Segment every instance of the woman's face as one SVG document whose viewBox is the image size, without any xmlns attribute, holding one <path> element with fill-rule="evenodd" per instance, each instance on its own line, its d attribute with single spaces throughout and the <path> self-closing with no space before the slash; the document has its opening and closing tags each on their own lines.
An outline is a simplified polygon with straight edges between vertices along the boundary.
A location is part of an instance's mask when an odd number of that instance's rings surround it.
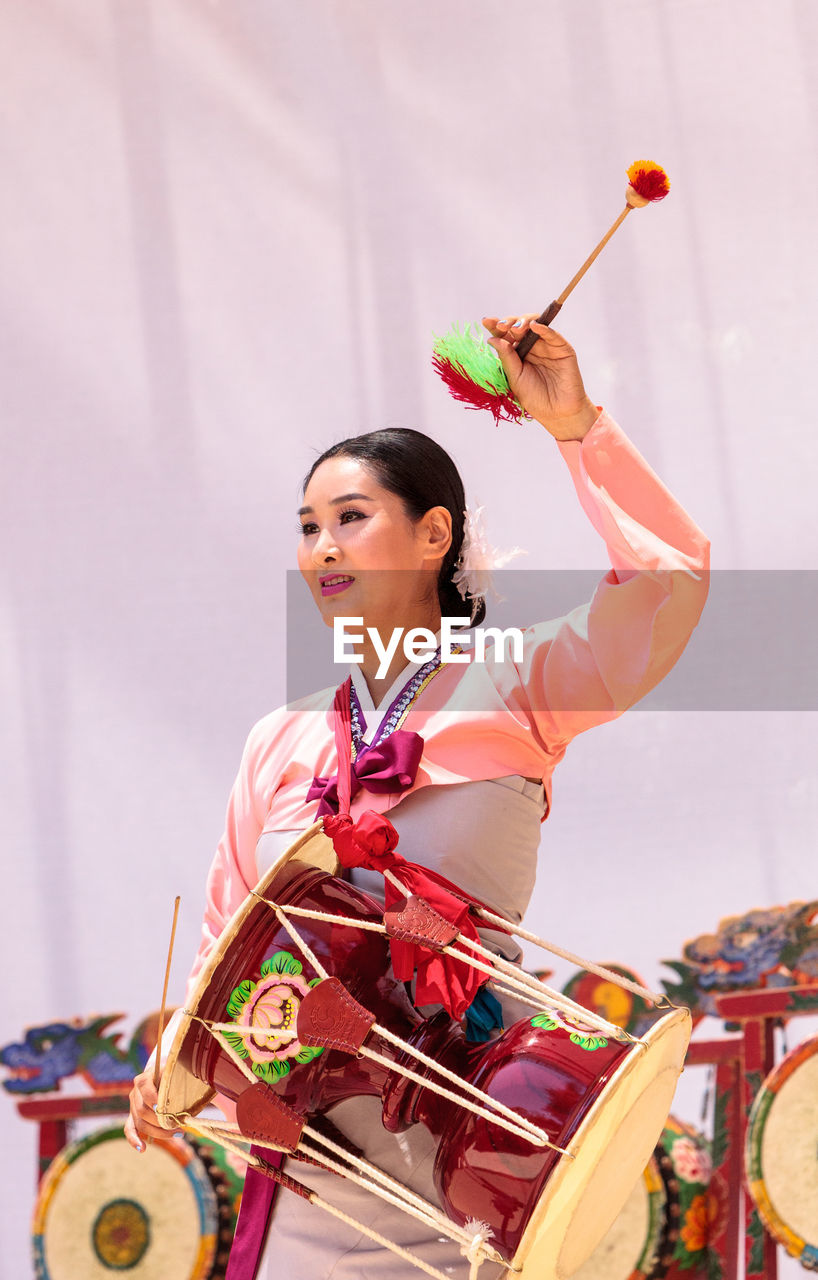
<svg viewBox="0 0 818 1280">
<path fill-rule="evenodd" d="M 431 508 L 416 524 L 408 517 L 401 499 L 383 487 L 370 471 L 353 458 L 340 456 L 323 462 L 310 479 L 299 514 L 301 533 L 298 546 L 298 565 L 328 626 L 336 616 L 364 617 L 364 624 L 391 632 L 394 626 L 438 625 L 440 615 L 436 585 L 439 566 L 451 542 L 451 517 L 444 507 Z"/>
</svg>

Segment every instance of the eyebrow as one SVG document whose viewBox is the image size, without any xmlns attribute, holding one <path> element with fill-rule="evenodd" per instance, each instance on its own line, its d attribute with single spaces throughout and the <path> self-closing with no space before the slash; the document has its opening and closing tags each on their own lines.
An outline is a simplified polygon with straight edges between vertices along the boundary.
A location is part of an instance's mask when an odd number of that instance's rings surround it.
<svg viewBox="0 0 818 1280">
<path fill-rule="evenodd" d="M 367 495 L 360 493 L 350 493 L 341 496 L 330 501 L 330 505 L 336 506 L 352 500 L 358 500 L 373 501 L 373 499 Z M 313 513 L 313 508 L 309 506 L 304 506 L 299 508 L 297 514 L 300 516 Z"/>
</svg>

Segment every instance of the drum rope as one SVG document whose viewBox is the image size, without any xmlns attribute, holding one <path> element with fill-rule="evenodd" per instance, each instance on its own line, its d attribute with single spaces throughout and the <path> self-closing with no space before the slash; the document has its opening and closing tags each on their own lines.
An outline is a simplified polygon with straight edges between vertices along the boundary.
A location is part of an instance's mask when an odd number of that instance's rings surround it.
<svg viewBox="0 0 818 1280">
<path fill-rule="evenodd" d="M 506 1123 L 500 1115 L 484 1106 L 474 1105 L 460 1094 L 456 1094 L 428 1079 L 363 1046 L 360 1052 L 382 1065 L 403 1075 L 479 1115 L 489 1122 L 496 1123 L 514 1134 L 538 1145 L 545 1145 L 564 1153 L 562 1149 L 551 1142 L 543 1131 L 512 1110 L 462 1079 L 376 1023 L 373 1030 L 417 1058 L 432 1069 L 450 1079 L 460 1088 L 472 1093 L 509 1117 L 512 1123 Z M 218 1043 L 250 1082 L 255 1083 L 259 1079 L 248 1065 L 223 1039 L 219 1032 L 225 1030 L 233 1031 L 239 1024 L 210 1023 L 194 1014 L 192 1020 L 198 1021 L 217 1039 Z M 242 1028 L 242 1034 L 253 1028 Z M 252 1034 L 259 1035 L 257 1028 Z"/>
<path fill-rule="evenodd" d="M 486 1120 L 538 1146 L 545 1146 L 570 1157 L 570 1153 L 552 1141 L 545 1132 L 496 1100 L 476 1089 L 467 1082 L 424 1056 L 421 1060 L 454 1081 L 458 1086 L 486 1099 L 498 1111 L 489 1110 L 486 1106 L 472 1101 L 467 1097 L 453 1092 L 429 1077 L 423 1077 L 409 1068 L 363 1046 L 359 1052 L 389 1069 L 395 1071 L 437 1094 L 459 1105 Z M 509 1122 L 500 1111 L 510 1112 L 515 1120 Z M 419 1052 L 407 1044 L 406 1049 L 417 1057 Z M 382 1034 L 384 1029 L 375 1024 L 374 1030 Z"/>
<path fill-rule="evenodd" d="M 328 1168 L 390 1203 L 426 1226 L 440 1230 L 454 1242 L 462 1246 L 471 1247 L 474 1242 L 474 1236 L 456 1224 L 430 1202 L 420 1197 L 373 1165 L 340 1149 L 343 1159 L 360 1166 L 365 1176 L 360 1176 L 351 1169 L 341 1166 L 325 1153 L 317 1154 L 309 1148 L 303 1149 L 324 1164 Z M 505 1260 L 492 1247 L 487 1245 L 482 1256 L 505 1266 Z M 317 1137 L 315 1130 L 309 1136 Z"/>
<path fill-rule="evenodd" d="M 328 972 L 314 954 L 302 936 L 286 915 L 280 906 L 275 906 L 274 912 L 279 921 L 287 931 L 296 943 L 309 963 L 321 979 L 325 980 L 330 976 Z"/>
<path fill-rule="evenodd" d="M 198 1127 L 207 1132 L 207 1136 L 245 1157 L 249 1155 L 247 1145 L 240 1146 L 251 1142 L 234 1123 L 212 1119 L 208 1120 L 196 1116 L 195 1121 L 187 1113 L 171 1117 L 180 1127 Z M 289 1154 L 288 1150 L 268 1140 L 261 1142 L 257 1139 L 252 1138 L 254 1143 L 284 1154 Z"/>
<path fill-rule="evenodd" d="M 303 1133 L 313 1141 L 321 1143 L 353 1168 L 340 1164 L 332 1156 L 301 1143 L 297 1153 L 308 1161 L 346 1178 L 397 1207 L 427 1226 L 440 1230 L 456 1243 L 464 1247 L 473 1247 L 476 1238 L 474 1232 L 457 1225 L 436 1206 L 401 1183 L 367 1160 L 348 1151 L 320 1131 L 305 1124 Z M 192 1125 L 189 1114 L 173 1115 L 166 1113 L 175 1126 L 199 1132 L 233 1151 L 251 1163 L 251 1153 L 239 1143 L 250 1141 L 238 1127 L 227 1121 L 197 1119 Z M 265 1138 L 255 1135 L 252 1141 L 258 1146 L 289 1155 L 290 1151 Z M 501 1265 L 506 1265 L 505 1259 L 486 1243 L 484 1257 Z M 364 1176 L 354 1173 L 354 1168 L 359 1169 Z"/>
<path fill-rule="evenodd" d="M 450 948 L 445 949 L 452 955 L 461 955 L 464 960 L 490 974 L 496 970 L 502 972 L 510 983 L 523 991 L 541 994 L 541 1003 L 548 1001 L 579 1018 L 585 1023 L 603 1031 L 612 1038 L 630 1042 L 634 1038 L 621 1028 L 563 994 L 558 992 L 505 958 L 497 955 L 480 943 L 461 935 L 458 939 L 459 943 L 471 948 L 487 958 L 490 968 L 485 965 L 478 965 L 474 958 Z M 542 1001 L 542 993 L 545 993 L 546 1000 Z"/>
<path fill-rule="evenodd" d="M 486 984 L 486 988 L 498 994 L 527 1005 L 531 1008 L 542 1012 L 543 1006 L 543 1000 L 537 1001 L 531 996 L 520 991 L 504 985 L 503 980 L 498 978 L 490 981 Z"/>
<path fill-rule="evenodd" d="M 503 979 L 497 978 L 487 982 L 487 988 L 500 995 L 516 1001 L 538 1011 L 543 1012 L 544 1005 L 552 1004 L 564 1013 L 574 1013 L 568 1002 L 547 1001 L 534 999 L 530 994 L 525 994 L 520 990 L 504 985 Z M 632 1044 L 636 1048 L 639 1044 L 639 1040 L 617 1027 L 620 1034 L 616 1038 L 619 1042 Z M 587 1021 L 586 1015 L 587 1011 L 584 1006 L 579 1006 L 577 1013 L 577 1021 L 581 1016 L 583 1021 Z M 604 1024 L 600 1029 L 604 1029 Z"/>
<path fill-rule="evenodd" d="M 427 1263 L 422 1259 L 323 1199 L 318 1193 L 308 1188 L 303 1189 L 308 1193 L 306 1197 L 311 1202 L 366 1236 L 432 1277 L 436 1280 L 451 1280 L 450 1276 Z M 225 1147 L 247 1163 L 269 1176 L 274 1172 L 277 1176 L 275 1180 L 281 1180 L 283 1185 L 288 1186 L 279 1170 L 270 1170 L 270 1166 L 263 1160 L 236 1142 L 231 1141 L 223 1131 L 219 1140 Z M 183 1127 L 194 1133 L 200 1133 L 204 1138 L 209 1136 L 206 1130 L 211 1126 L 206 1122 L 187 1120 Z M 262 1144 L 272 1147 L 274 1144 Z M 174 1119 L 181 1120 L 181 1116 Z"/>
<path fill-rule="evenodd" d="M 259 1028 L 250 1024 L 244 1024 L 236 1022 L 218 1022 L 214 1021 L 206 1023 L 211 1031 L 223 1032 L 235 1035 L 243 1039 L 263 1038 L 264 1033 L 260 1032 Z M 289 1030 L 281 1027 L 275 1027 L 275 1037 L 282 1041 L 290 1041 L 297 1038 L 298 1031 L 294 1028 Z M 269 1031 L 268 1035 L 273 1033 Z"/>
<path fill-rule="evenodd" d="M 469 1243 L 461 1248 L 461 1253 L 470 1264 L 469 1280 L 478 1280 L 478 1272 L 484 1258 L 488 1239 L 493 1234 L 488 1224 L 471 1219 L 466 1222 L 466 1230 L 470 1232 L 471 1237 Z"/>
<path fill-rule="evenodd" d="M 479 917 L 502 928 L 504 932 L 512 933 L 554 954 L 583 969 L 629 990 L 659 1008 L 675 1008 L 664 994 L 653 993 L 644 987 L 603 966 L 596 964 L 557 946 L 523 928 L 520 924 L 480 906 L 475 902 L 471 902 L 472 909 Z M 396 875 L 386 868 L 382 874 L 402 895 L 407 890 Z"/>
<path fill-rule="evenodd" d="M 274 1142 L 267 1136 L 254 1135 L 252 1139 L 247 1137 L 239 1127 L 227 1121 L 205 1120 L 197 1119 L 195 1127 L 190 1124 L 191 1118 L 188 1113 L 172 1116 L 168 1113 L 163 1113 L 173 1120 L 176 1127 L 196 1132 L 229 1149 L 249 1163 L 252 1162 L 246 1144 L 251 1142 L 255 1145 L 280 1154 L 293 1157 L 303 1162 L 343 1176 L 350 1177 L 350 1171 L 336 1167 L 329 1157 L 315 1155 L 309 1148 L 298 1147 L 295 1152 Z"/>
<path fill-rule="evenodd" d="M 461 1244 L 472 1244 L 474 1233 L 458 1226 L 430 1201 L 419 1195 L 365 1159 L 346 1151 L 326 1135 L 305 1126 L 304 1132 L 311 1138 L 320 1142 L 362 1171 L 370 1179 L 381 1183 L 407 1202 L 406 1212 L 411 1212 L 407 1204 L 414 1204 L 429 1220 L 430 1224 L 439 1227 L 452 1239 Z M 488 1245 L 486 1255 L 493 1261 L 504 1264 L 503 1257 Z M 344 1176 L 352 1176 L 350 1170 L 342 1170 Z M 374 1194 L 381 1195 L 380 1191 L 374 1190 Z M 364 1184 L 363 1180 L 353 1179 Z M 322 1155 L 322 1159 L 330 1159 Z"/>
<path fill-rule="evenodd" d="M 388 1059 L 363 1044 L 358 1052 L 405 1076 L 515 1134 L 539 1145 L 545 1145 L 566 1154 L 563 1149 L 555 1145 L 543 1130 L 417 1049 L 376 1022 L 372 1030 L 409 1054 L 437 1073 L 480 1101 L 477 1105 L 461 1094 L 454 1094 L 434 1080 L 420 1076 L 409 1068 Z M 275 914 L 320 977 L 326 979 L 329 975 L 314 955 L 295 926 L 281 907 L 275 907 Z"/>
<path fill-rule="evenodd" d="M 484 908 L 475 908 L 477 914 L 488 922 L 498 924 L 512 933 L 593 974 L 628 990 L 658 1008 L 677 1008 L 665 995 L 652 992 L 646 988 L 603 966 L 596 964 L 541 938 L 515 923 Z"/>
<path fill-rule="evenodd" d="M 435 1071 L 449 1079 L 459 1087 L 490 1104 L 492 1111 L 484 1105 L 474 1104 L 461 1094 L 452 1092 L 428 1077 L 424 1077 L 364 1046 L 360 1048 L 360 1053 L 442 1096 L 471 1111 L 487 1121 L 504 1128 L 513 1134 L 539 1145 L 545 1145 L 564 1154 L 569 1154 L 552 1142 L 544 1132 L 525 1118 L 470 1084 L 409 1044 L 376 1023 L 373 1030 Z M 259 1078 L 248 1065 L 223 1039 L 219 1032 L 225 1028 L 231 1030 L 239 1024 L 210 1023 L 196 1014 L 191 1017 L 205 1027 L 213 1036 L 249 1082 L 256 1083 Z M 503 1119 L 503 1115 L 495 1112 L 501 1112 L 509 1117 L 510 1123 Z"/>
<path fill-rule="evenodd" d="M 322 1153 L 318 1157 L 311 1148 L 300 1145 L 300 1149 L 331 1171 L 345 1178 L 408 1214 L 427 1227 L 449 1231 L 451 1224 L 441 1224 L 433 1214 L 409 1202 L 403 1194 L 397 1194 L 383 1186 L 377 1186 L 377 1179 L 362 1176 L 350 1168 L 341 1165 L 329 1155 Z M 461 1239 L 451 1236 L 458 1244 Z M 344 1160 L 348 1159 L 348 1153 L 344 1153 Z M 406 1188 L 401 1188 L 402 1193 Z"/>
<path fill-rule="evenodd" d="M 370 1239 L 388 1249 L 408 1262 L 422 1270 L 437 1280 L 451 1280 L 451 1276 L 438 1270 L 427 1263 L 418 1256 L 398 1245 L 325 1201 L 313 1192 L 313 1202 L 325 1209 L 342 1221 L 359 1230 Z"/>
<path fill-rule="evenodd" d="M 495 1118 L 484 1110 L 487 1104 L 511 1121 L 514 1128 L 510 1131 L 537 1141 L 538 1145 L 554 1146 L 545 1132 L 513 1110 L 484 1092 L 384 1027 L 376 1023 L 372 1029 L 384 1039 L 411 1054 L 414 1058 L 478 1099 L 484 1105 L 476 1112 L 491 1120 Z M 393 1068 L 437 1091 L 434 1082 L 415 1074 L 411 1070 L 393 1063 Z M 468 1106 L 467 1100 L 446 1090 L 442 1095 Z M 378 1055 L 378 1060 L 383 1062 L 390 1061 Z M 497 1124 L 501 1123 L 498 1115 Z"/>
<path fill-rule="evenodd" d="M 250 1082 L 256 1083 L 259 1078 L 245 1060 L 241 1057 L 215 1028 L 216 1024 L 212 1024 L 198 1015 L 189 1015 L 192 1021 L 198 1022 L 210 1033 L 234 1064 Z"/>
<path fill-rule="evenodd" d="M 348 926 L 352 924 L 356 928 L 386 934 L 386 927 L 382 922 L 368 920 L 301 907 L 288 904 L 286 908 L 288 915 L 335 924 Z M 279 908 L 279 904 L 259 894 L 256 890 L 251 890 L 252 896 L 275 911 Z"/>
<path fill-rule="evenodd" d="M 556 991 L 540 980 L 483 945 L 460 934 L 458 938 L 459 943 L 470 947 L 487 957 L 492 966 L 508 975 L 521 992 L 525 991 L 540 994 L 540 1001 L 526 1000 L 533 1007 L 541 1009 L 543 1002 L 541 993 L 545 992 L 548 999 L 558 1007 L 593 1025 L 615 1039 L 628 1043 L 633 1042 L 635 1038 L 619 1026 L 611 1023 L 564 994 Z M 288 905 L 286 909 L 288 915 L 340 925 L 348 924 L 350 917 Z M 355 926 L 387 936 L 388 931 L 382 923 L 355 919 Z M 450 949 L 448 953 L 485 972 L 492 972 L 484 965 L 476 965 L 471 955 Z M 254 896 L 275 911 L 278 905 L 254 891 Z M 616 978 L 620 985 L 625 985 L 625 980 Z M 517 994 L 505 990 L 508 995 Z"/>
<path fill-rule="evenodd" d="M 236 1136 L 241 1132 L 227 1122 L 211 1121 L 191 1116 L 187 1112 L 172 1116 L 176 1125 L 187 1131 L 217 1142 L 225 1148 L 249 1164 L 254 1165 L 258 1160 L 248 1148 L 246 1139 L 241 1135 L 242 1142 L 237 1141 Z M 276 1147 L 271 1141 L 259 1144 L 287 1155 L 283 1148 Z"/>
</svg>

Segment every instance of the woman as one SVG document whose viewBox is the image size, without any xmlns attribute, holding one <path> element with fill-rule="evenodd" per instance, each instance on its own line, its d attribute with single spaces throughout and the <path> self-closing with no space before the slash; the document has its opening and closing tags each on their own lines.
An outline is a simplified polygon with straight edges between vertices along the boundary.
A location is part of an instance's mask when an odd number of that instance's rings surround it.
<svg viewBox="0 0 818 1280">
<path fill-rule="evenodd" d="M 557 441 L 585 511 L 605 539 L 613 566 L 588 605 L 559 620 L 527 628 L 521 662 L 490 652 L 485 662 L 407 664 L 400 645 L 386 664 L 370 639 L 363 644 L 363 663 L 353 670 L 357 763 L 377 744 L 382 750 L 378 782 L 361 765 L 354 780 L 351 814 L 389 811 L 405 858 L 433 867 L 493 908 L 520 920 L 532 892 L 540 824 L 549 811 L 551 775 L 573 735 L 618 715 L 660 681 L 682 653 L 707 595 L 708 542 L 616 426 L 585 393 L 574 351 L 561 335 L 529 318 L 485 319 L 516 399 Z M 305 481 L 298 563 L 327 625 L 337 616 L 360 617 L 384 639 L 396 628 L 421 627 L 438 634 L 442 617 L 465 613 L 455 582 L 463 543 L 464 494 L 449 456 L 419 433 L 381 432 L 343 442 L 320 457 Z M 228 809 L 226 830 L 210 872 L 203 939 L 190 984 L 227 920 L 266 869 L 317 815 L 338 809 L 332 689 L 262 719 L 250 734 Z M 229 1272 L 230 1280 L 283 1275 L 289 1280 L 415 1275 L 409 1266 L 367 1238 L 290 1195 L 266 1220 L 271 1184 L 255 1176 L 249 1180 Z M 378 1103 L 369 1098 L 346 1101 L 332 1110 L 332 1121 L 374 1161 L 432 1200 L 433 1141 L 418 1127 L 395 1139 L 381 1127 Z M 469 1270 L 457 1247 L 332 1175 L 299 1167 L 296 1175 L 351 1214 L 455 1277 Z M 134 1147 L 161 1133 L 152 1111 L 156 1096 L 149 1070 L 135 1080 L 126 1132 Z M 400 726 L 417 747 L 415 761 L 389 764 L 389 730 Z M 525 363 L 514 347 L 530 326 L 539 338 Z M 472 1023 L 500 1020 L 485 999 L 473 1009 Z M 375 893 L 383 883 L 375 873 L 358 870 L 354 880 Z M 517 958 L 508 938 L 486 933 L 487 943 Z M 481 622 L 485 609 L 478 600 L 471 621 Z"/>
</svg>

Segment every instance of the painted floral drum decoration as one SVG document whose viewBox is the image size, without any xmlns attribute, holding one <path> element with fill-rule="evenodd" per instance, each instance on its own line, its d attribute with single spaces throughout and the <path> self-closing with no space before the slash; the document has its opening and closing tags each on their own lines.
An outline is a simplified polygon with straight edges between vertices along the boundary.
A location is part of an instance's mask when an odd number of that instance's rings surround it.
<svg viewBox="0 0 818 1280">
<path fill-rule="evenodd" d="M 709 1273 L 709 1243 L 717 1233 L 726 1210 L 726 1201 L 711 1179 L 713 1169 L 709 1142 L 693 1127 L 671 1116 L 663 1132 L 661 1144 L 669 1159 L 678 1196 L 679 1212 L 679 1232 L 668 1275 L 672 1278 Z"/>
<path fill-rule="evenodd" d="M 249 1061 L 252 1069 L 259 1078 L 271 1084 L 287 1074 L 294 1065 L 308 1063 L 324 1052 L 323 1048 L 303 1046 L 298 1039 L 296 1030 L 298 1011 L 302 1000 L 320 979 L 316 978 L 309 982 L 302 976 L 303 966 L 289 951 L 280 950 L 261 964 L 259 980 L 243 979 L 231 992 L 226 1008 L 227 1017 L 238 1025 L 258 1032 L 252 1036 L 242 1035 L 223 1030 L 220 1034 L 239 1056 Z"/>
<path fill-rule="evenodd" d="M 550 1010 L 533 1015 L 530 1021 L 533 1027 L 549 1031 L 560 1029 L 567 1033 L 571 1043 L 586 1051 L 593 1051 L 608 1046 L 608 1039 L 599 1034 L 579 1021 L 560 1013 L 556 1010 Z"/>
</svg>

